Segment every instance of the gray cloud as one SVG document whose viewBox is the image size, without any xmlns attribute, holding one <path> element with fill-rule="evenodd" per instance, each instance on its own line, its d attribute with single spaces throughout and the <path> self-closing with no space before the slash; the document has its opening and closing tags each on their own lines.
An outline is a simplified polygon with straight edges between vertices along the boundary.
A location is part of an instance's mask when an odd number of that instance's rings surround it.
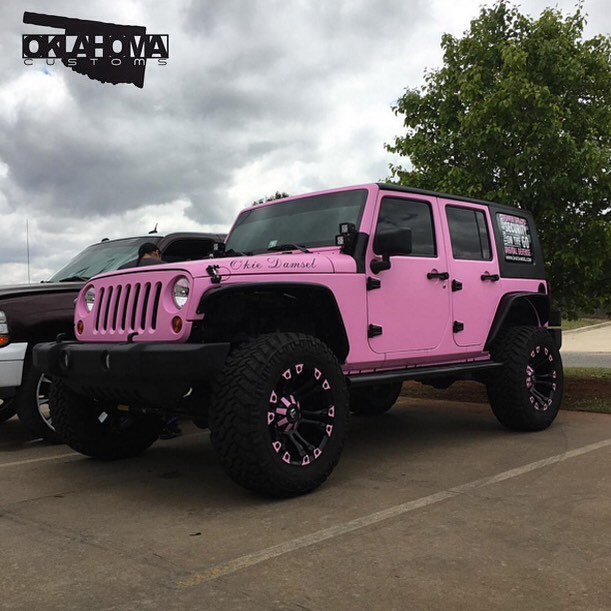
<svg viewBox="0 0 611 611">
<path fill-rule="evenodd" d="M 0 245 L 0 280 L 14 273 L 14 264 L 23 264 L 25 219 L 30 218 L 32 263 L 41 275 L 53 270 L 89 242 L 147 230 L 147 224 L 163 220 L 162 230 L 227 227 L 237 211 L 251 201 L 280 189 L 291 193 L 384 178 L 391 159 L 382 147 L 400 128 L 389 108 L 406 87 L 421 83 L 423 70 L 439 61 L 439 36 L 449 29 L 459 36 L 479 10 L 480 0 L 457 3 L 446 0 L 336 0 L 329 2 L 220 0 L 172 2 L 97 0 L 79 4 L 69 0 L 5 0 L 0 7 L 0 210 L 11 233 Z M 167 66 L 147 65 L 144 89 L 126 85 L 105 85 L 77 74 L 63 66 L 24 66 L 19 57 L 22 33 L 45 30 L 22 24 L 23 10 L 146 26 L 148 32 L 170 34 L 170 59 Z M 586 0 L 595 31 L 603 31 L 609 20 L 602 0 Z M 531 0 L 524 4 L 537 14 L 545 4 L 544 0 Z M 560 7 L 572 11 L 574 0 L 561 0 Z"/>
</svg>

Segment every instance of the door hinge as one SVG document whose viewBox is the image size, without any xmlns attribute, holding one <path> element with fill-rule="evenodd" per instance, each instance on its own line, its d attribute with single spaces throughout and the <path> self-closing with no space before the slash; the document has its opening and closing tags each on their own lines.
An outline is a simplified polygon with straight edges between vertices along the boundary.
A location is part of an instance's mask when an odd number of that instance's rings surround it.
<svg viewBox="0 0 611 611">
<path fill-rule="evenodd" d="M 372 338 L 383 334 L 383 328 L 380 326 L 372 324 L 370 324 L 368 328 L 368 338 Z"/>
<path fill-rule="evenodd" d="M 368 291 L 381 288 L 381 281 L 378 279 L 370 277 L 368 277 L 367 280 L 366 287 L 367 291 Z"/>
<path fill-rule="evenodd" d="M 452 283 L 451 288 L 452 292 L 456 292 L 461 290 L 463 289 L 463 285 L 461 281 L 456 280 L 452 280 Z"/>
<path fill-rule="evenodd" d="M 464 329 L 464 323 L 463 323 L 459 321 L 454 321 L 453 326 L 453 333 L 457 333 L 463 331 Z"/>
</svg>

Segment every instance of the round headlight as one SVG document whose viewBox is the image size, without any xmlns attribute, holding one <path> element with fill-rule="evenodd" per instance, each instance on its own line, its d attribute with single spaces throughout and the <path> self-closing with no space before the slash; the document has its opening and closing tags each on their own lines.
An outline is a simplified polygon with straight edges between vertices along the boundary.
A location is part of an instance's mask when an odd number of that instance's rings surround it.
<svg viewBox="0 0 611 611">
<path fill-rule="evenodd" d="M 185 277 L 181 277 L 176 280 L 173 289 L 173 298 L 176 305 L 179 309 L 184 307 L 188 300 L 189 293 L 190 289 L 190 285 L 189 280 Z"/>
<path fill-rule="evenodd" d="M 96 296 L 96 290 L 92 285 L 86 292 L 84 298 L 86 308 L 88 312 L 91 312 L 94 308 Z"/>
</svg>

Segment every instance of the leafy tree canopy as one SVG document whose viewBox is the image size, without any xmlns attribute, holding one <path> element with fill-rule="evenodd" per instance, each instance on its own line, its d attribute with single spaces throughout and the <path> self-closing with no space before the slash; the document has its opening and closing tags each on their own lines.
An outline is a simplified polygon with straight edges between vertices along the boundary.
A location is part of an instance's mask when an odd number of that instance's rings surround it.
<svg viewBox="0 0 611 611">
<path fill-rule="evenodd" d="M 611 39 L 605 35 L 583 41 L 585 16 L 580 5 L 572 15 L 564 16 L 555 9 L 545 9 L 537 20 L 525 15 L 504 0 L 500 0 L 491 8 L 483 8 L 461 39 L 447 34 L 442 37 L 443 67 L 425 74 L 423 87 L 407 90 L 392 109 L 404 119 L 405 132 L 385 148 L 408 159 L 407 167 L 392 164 L 390 181 L 528 208 L 533 212 L 544 247 L 547 265 L 556 299 L 568 314 L 602 308 L 611 309 Z"/>
</svg>

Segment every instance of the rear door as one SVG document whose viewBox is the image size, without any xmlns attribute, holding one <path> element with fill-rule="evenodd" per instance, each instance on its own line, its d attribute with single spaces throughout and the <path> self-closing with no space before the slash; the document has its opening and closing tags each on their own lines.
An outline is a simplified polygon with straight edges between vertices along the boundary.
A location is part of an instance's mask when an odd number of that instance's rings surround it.
<svg viewBox="0 0 611 611">
<path fill-rule="evenodd" d="M 440 200 L 440 204 L 446 223 L 445 229 L 451 280 L 450 286 L 452 299 L 452 323 L 454 340 L 457 346 L 466 347 L 484 346 L 500 298 L 499 265 L 495 249 L 492 244 L 491 220 L 488 206 Z"/>
</svg>

